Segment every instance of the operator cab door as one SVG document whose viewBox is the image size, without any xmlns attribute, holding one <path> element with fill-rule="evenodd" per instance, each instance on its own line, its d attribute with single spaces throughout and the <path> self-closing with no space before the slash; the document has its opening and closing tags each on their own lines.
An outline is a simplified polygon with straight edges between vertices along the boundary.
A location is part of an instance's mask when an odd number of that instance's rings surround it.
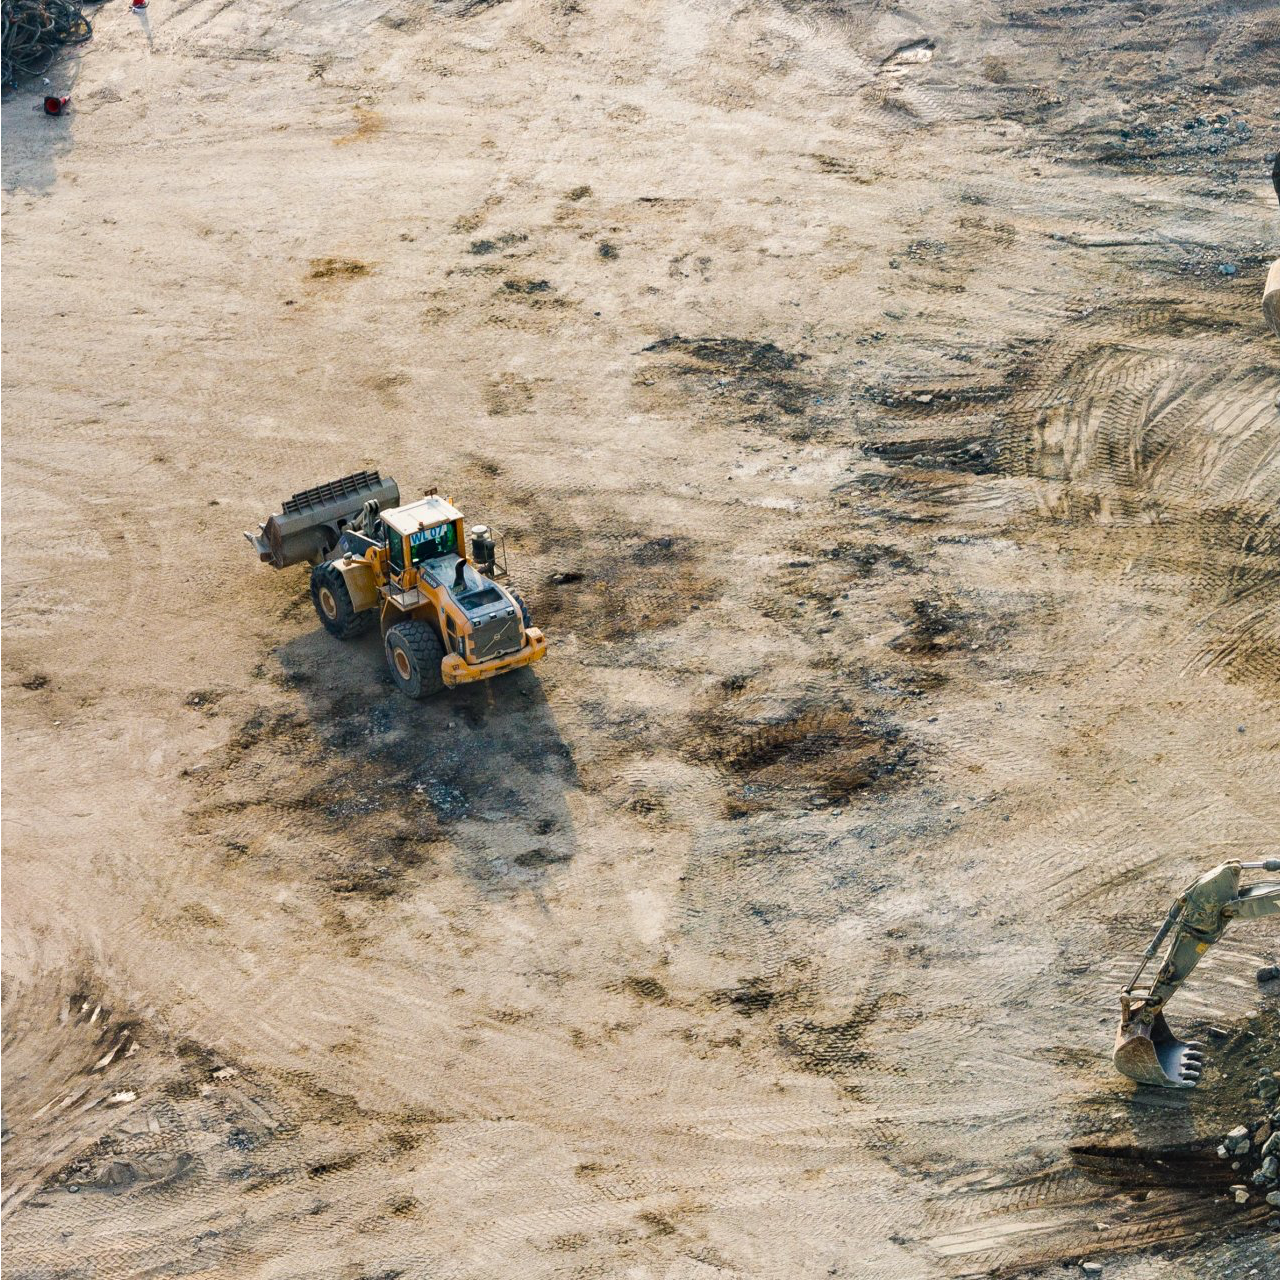
<svg viewBox="0 0 1280 1280">
<path fill-rule="evenodd" d="M 403 574 L 406 566 L 405 545 L 405 538 L 400 534 L 388 529 L 388 558 L 390 575 L 399 586 L 399 580 Z"/>
</svg>

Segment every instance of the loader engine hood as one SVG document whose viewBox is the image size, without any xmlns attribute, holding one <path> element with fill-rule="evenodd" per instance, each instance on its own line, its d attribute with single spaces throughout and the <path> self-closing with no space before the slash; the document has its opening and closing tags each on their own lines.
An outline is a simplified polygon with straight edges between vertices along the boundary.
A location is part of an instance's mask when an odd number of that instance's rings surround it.
<svg viewBox="0 0 1280 1280">
<path fill-rule="evenodd" d="M 454 589 L 459 558 L 456 554 L 429 561 L 419 569 L 437 584 L 446 586 L 451 596 L 465 614 L 472 628 L 472 661 L 482 662 L 519 651 L 524 646 L 524 635 L 520 610 L 507 594 L 492 581 L 476 571 L 470 563 L 464 563 L 462 587 Z"/>
</svg>

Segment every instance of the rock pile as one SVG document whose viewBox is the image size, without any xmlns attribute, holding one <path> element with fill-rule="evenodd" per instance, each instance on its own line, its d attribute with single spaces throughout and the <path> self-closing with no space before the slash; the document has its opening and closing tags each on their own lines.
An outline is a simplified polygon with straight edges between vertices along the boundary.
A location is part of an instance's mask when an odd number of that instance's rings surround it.
<svg viewBox="0 0 1280 1280">
<path fill-rule="evenodd" d="M 1254 1123 L 1238 1125 L 1227 1134 L 1217 1151 L 1219 1158 L 1231 1161 L 1232 1171 L 1239 1171 L 1240 1179 L 1230 1187 L 1230 1193 L 1237 1206 L 1257 1205 L 1260 1199 L 1277 1210 L 1267 1221 L 1274 1228 L 1280 1228 L 1280 1109 L 1273 1109 L 1267 1117 Z M 1274 1108 L 1280 1093 L 1280 1072 L 1265 1068 L 1260 1073 L 1252 1093 L 1268 1108 Z"/>
</svg>

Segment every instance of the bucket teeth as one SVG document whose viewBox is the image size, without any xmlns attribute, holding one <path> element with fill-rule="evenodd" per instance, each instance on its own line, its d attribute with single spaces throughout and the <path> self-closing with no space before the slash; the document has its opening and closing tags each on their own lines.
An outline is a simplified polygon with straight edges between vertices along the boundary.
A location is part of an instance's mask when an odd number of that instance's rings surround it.
<svg viewBox="0 0 1280 1280">
<path fill-rule="evenodd" d="M 1195 1041 L 1183 1042 L 1173 1034 L 1163 1016 L 1158 1013 L 1149 1028 L 1127 1020 L 1121 1022 L 1112 1056 L 1116 1068 L 1123 1074 L 1140 1083 L 1177 1088 L 1193 1088 L 1198 1084 L 1203 1067 L 1203 1044 Z"/>
</svg>

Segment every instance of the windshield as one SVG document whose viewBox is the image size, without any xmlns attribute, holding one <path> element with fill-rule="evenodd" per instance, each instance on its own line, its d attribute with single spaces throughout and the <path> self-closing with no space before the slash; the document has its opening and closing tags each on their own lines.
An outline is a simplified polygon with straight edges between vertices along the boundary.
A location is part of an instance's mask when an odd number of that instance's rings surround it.
<svg viewBox="0 0 1280 1280">
<path fill-rule="evenodd" d="M 447 522 L 430 528 L 420 529 L 409 536 L 411 563 L 416 566 L 427 560 L 457 552 L 457 541 L 456 528 L 454 522 Z"/>
</svg>

